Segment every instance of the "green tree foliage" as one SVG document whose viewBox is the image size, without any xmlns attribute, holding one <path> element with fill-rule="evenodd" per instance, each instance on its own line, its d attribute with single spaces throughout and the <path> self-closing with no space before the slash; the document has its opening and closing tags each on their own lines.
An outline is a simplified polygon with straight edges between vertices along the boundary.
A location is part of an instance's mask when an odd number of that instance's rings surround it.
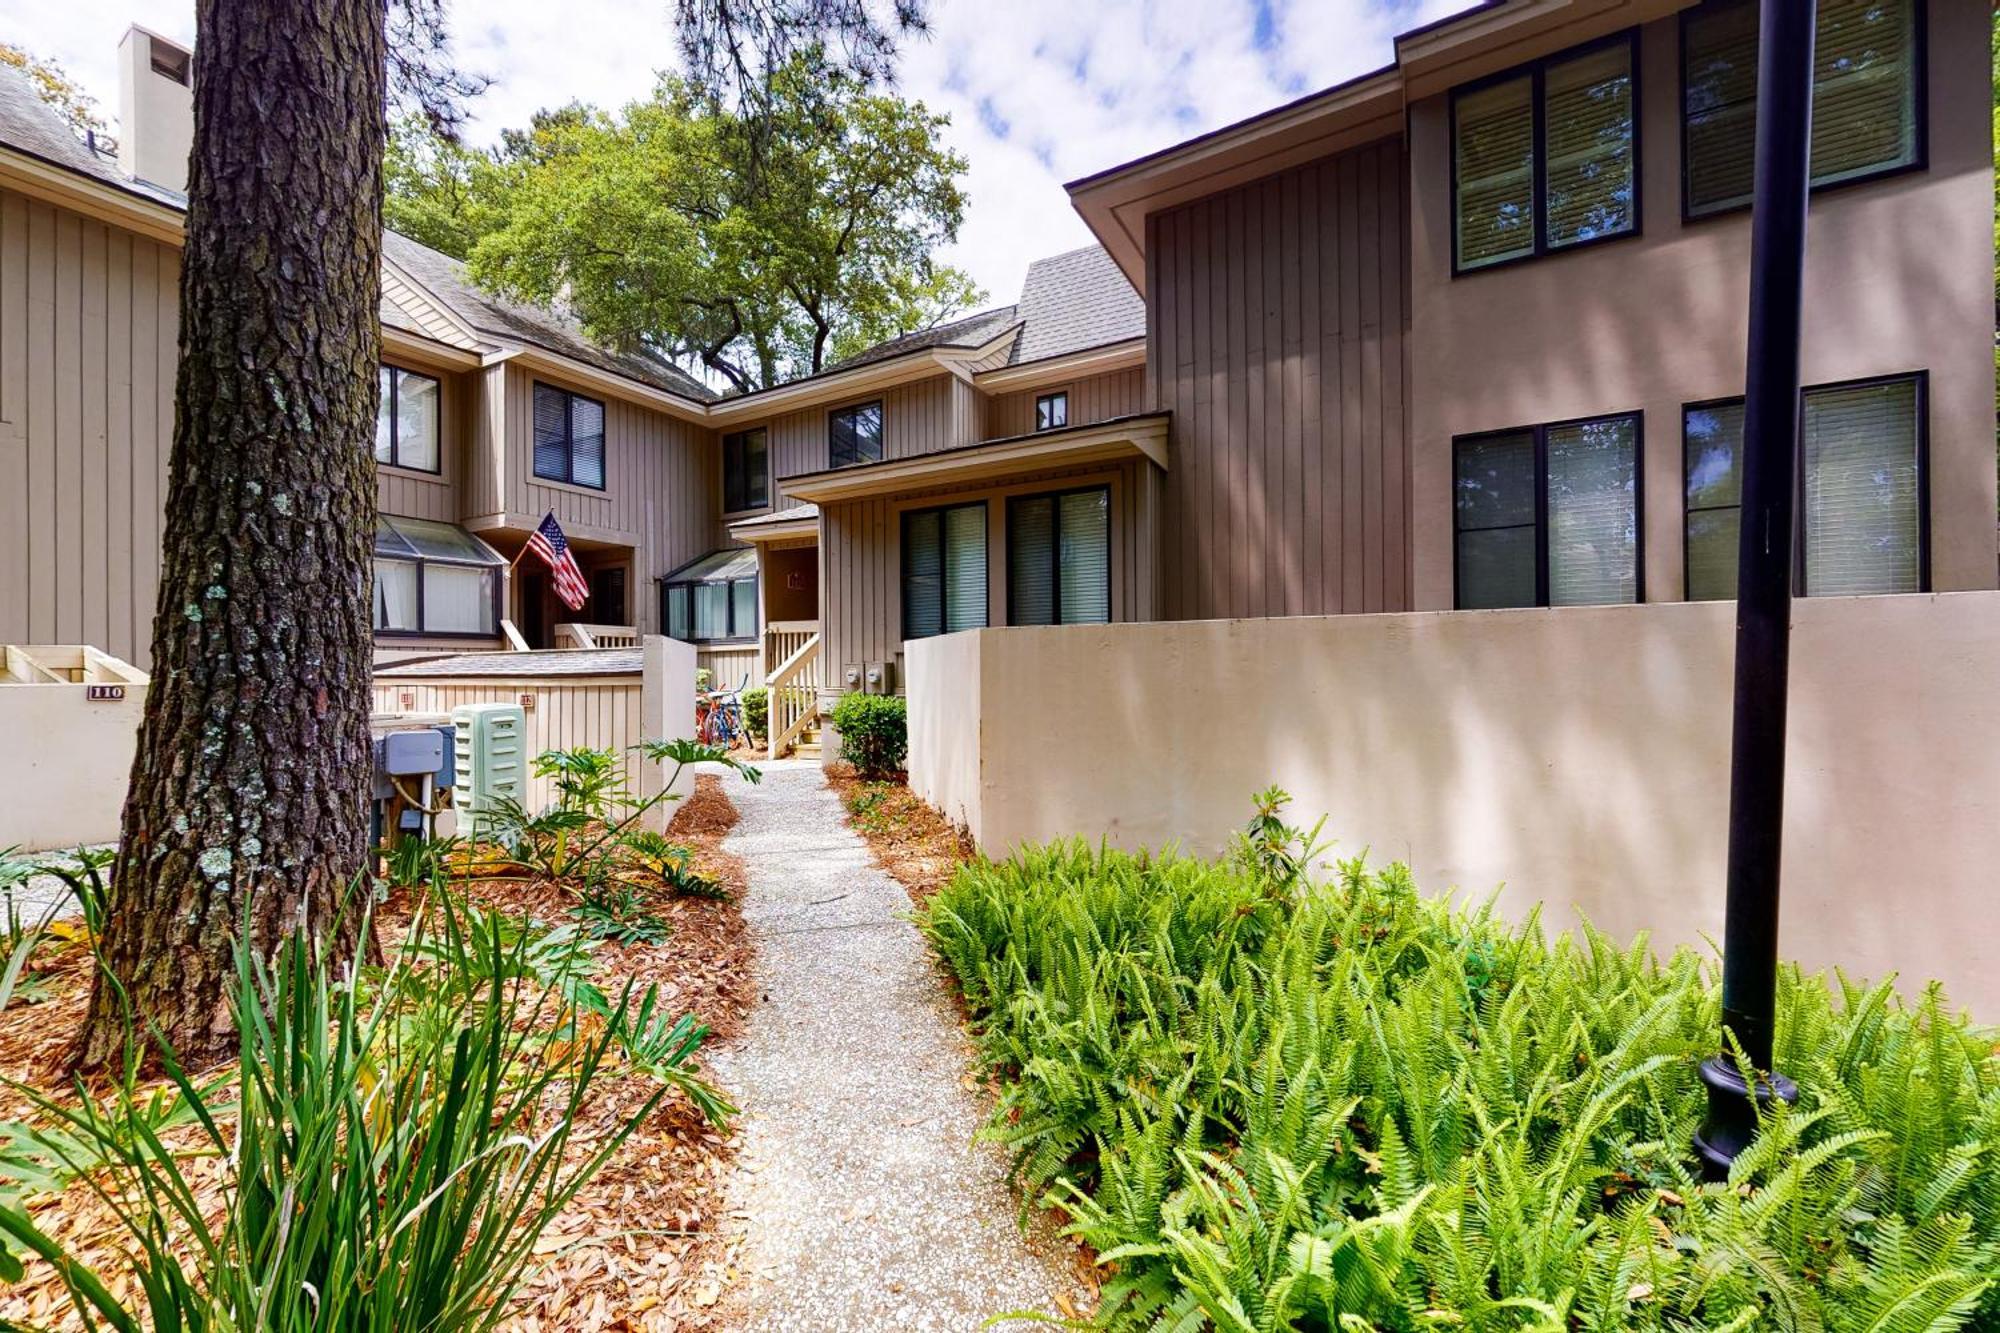
<svg viewBox="0 0 2000 1333">
<path fill-rule="evenodd" d="M 916 103 L 869 91 L 858 79 L 802 56 L 774 78 L 769 107 L 751 116 L 733 115 L 680 79 L 665 79 L 652 97 L 612 113 L 579 105 L 541 114 L 488 153 L 473 153 L 430 138 L 419 121 L 403 121 L 391 145 L 387 169 L 390 225 L 467 261 L 476 281 L 510 298 L 540 303 L 564 300 L 595 337 L 619 346 L 642 346 L 748 391 L 804 374 L 900 331 L 929 326 L 980 298 L 966 274 L 932 260 L 932 251 L 955 238 L 966 204 L 958 179 L 967 163 L 939 141 L 947 119 Z"/>
<path fill-rule="evenodd" d="M 461 260 L 467 258 L 480 233 L 477 183 L 479 170 L 489 159 L 477 150 L 432 133 L 427 123 L 419 116 L 405 116 L 392 123 L 386 145 L 384 165 L 385 186 L 384 221 L 388 228 Z"/>
<path fill-rule="evenodd" d="M 91 133 L 101 136 L 107 132 L 105 123 L 98 113 L 95 100 L 54 60 L 37 57 L 18 45 L 0 41 L 0 63 L 17 69 L 26 75 L 42 100 L 59 114 L 79 136 Z"/>
</svg>

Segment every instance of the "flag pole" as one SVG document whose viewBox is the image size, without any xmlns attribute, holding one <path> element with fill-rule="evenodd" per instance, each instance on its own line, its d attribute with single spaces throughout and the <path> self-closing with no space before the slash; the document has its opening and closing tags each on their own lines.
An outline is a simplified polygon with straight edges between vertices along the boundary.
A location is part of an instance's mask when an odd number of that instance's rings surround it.
<svg viewBox="0 0 2000 1333">
<path fill-rule="evenodd" d="M 529 547 L 528 541 L 524 540 L 523 545 L 507 567 L 509 573 L 511 574 L 525 555 Z M 545 514 L 543 522 L 553 515 L 553 510 L 549 509 Z M 539 523 L 535 531 L 539 531 Z"/>
</svg>

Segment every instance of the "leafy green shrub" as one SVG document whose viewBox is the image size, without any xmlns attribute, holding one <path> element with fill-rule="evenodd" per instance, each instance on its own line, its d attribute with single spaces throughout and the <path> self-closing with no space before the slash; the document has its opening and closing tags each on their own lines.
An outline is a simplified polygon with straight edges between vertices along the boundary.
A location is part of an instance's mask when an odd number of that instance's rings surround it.
<svg viewBox="0 0 2000 1333">
<path fill-rule="evenodd" d="M 1720 1005 L 1712 968 L 1686 949 L 1660 962 L 1641 940 L 1626 949 L 1586 926 L 1576 939 L 1417 896 L 1405 868 L 1343 863 L 1336 882 L 1277 892 L 1301 844 L 1280 826 L 1260 824 L 1250 852 L 1216 863 L 1061 843 L 966 868 L 919 913 L 923 931 L 962 988 L 983 1057 L 1006 1089 L 984 1134 L 1012 1148 L 1017 1178 L 1031 1196 L 1060 1207 L 1109 1270 L 1099 1318 L 1106 1326 L 1187 1330 L 1641 1329 L 1914 1330 L 2000 1325 L 2000 1058 L 1993 1034 L 1950 1014 L 1936 987 L 1906 1007 L 1891 990 L 1782 973 L 1776 1062 L 1805 1088 L 1801 1107 L 1773 1112 L 1727 1184 L 1703 1184 L 1689 1143 L 1706 1107 L 1695 1064 L 1714 1050 Z"/>
<path fill-rule="evenodd" d="M 742 691 L 740 697 L 746 727 L 753 737 L 768 741 L 769 700 L 767 687 L 757 686 Z"/>
<path fill-rule="evenodd" d="M 898 696 L 871 695 L 855 692 L 843 696 L 834 707 L 831 720 L 838 735 L 842 757 L 853 764 L 862 778 L 877 779 L 890 778 L 901 772 L 907 753 L 907 713 L 905 700 Z"/>
<path fill-rule="evenodd" d="M 687 1068 L 703 1031 L 660 1015 L 657 990 L 625 994 L 601 1014 L 574 999 L 572 966 L 556 962 L 557 978 L 523 986 L 556 957 L 583 958 L 573 946 L 548 954 L 549 933 L 459 908 L 442 894 L 428 903 L 387 965 L 346 980 L 299 935 L 268 964 L 242 944 L 230 1009 L 241 1033 L 240 1062 L 222 1085 L 197 1085 L 163 1042 L 156 1051 L 179 1094 L 167 1114 L 192 1119 L 197 1151 L 224 1162 L 223 1212 L 212 1217 L 180 1165 L 185 1146 L 160 1139 L 161 1104 L 137 1075 L 144 1042 L 132 1034 L 125 1074 L 107 1099 L 58 1100 L 14 1084 L 55 1127 L 37 1140 L 69 1173 L 83 1171 L 122 1225 L 136 1282 L 113 1284 L 83 1265 L 16 1203 L 0 1204 L 0 1237 L 60 1268 L 72 1303 L 89 1327 L 213 1330 L 427 1329 L 439 1333 L 492 1329 L 506 1317 L 509 1298 L 532 1272 L 542 1232 L 654 1108 L 670 1083 L 687 1087 L 697 1106 L 718 1120 L 734 1111 Z M 605 1136 L 571 1154 L 571 1127 L 595 1082 L 622 1061 L 663 1084 Z M 0 1252 L 0 1267 L 19 1277 L 19 1264 Z"/>
<path fill-rule="evenodd" d="M 592 881 L 581 887 L 571 915 L 590 937 L 622 944 L 658 944 L 672 934 L 669 925 L 652 910 L 645 895 L 631 884 L 606 878 Z"/>
</svg>

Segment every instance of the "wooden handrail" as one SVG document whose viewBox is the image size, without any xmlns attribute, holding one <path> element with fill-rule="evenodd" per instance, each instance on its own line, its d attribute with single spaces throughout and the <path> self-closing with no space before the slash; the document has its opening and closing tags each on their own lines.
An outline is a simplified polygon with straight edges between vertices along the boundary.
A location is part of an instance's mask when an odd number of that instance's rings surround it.
<svg viewBox="0 0 2000 1333">
<path fill-rule="evenodd" d="M 821 648 L 821 636 L 816 631 L 766 679 L 767 705 L 768 757 L 774 760 L 782 756 L 818 716 L 817 666 Z"/>
<path fill-rule="evenodd" d="M 636 626 L 565 622 L 554 626 L 554 636 L 557 647 L 570 647 L 587 649 L 602 648 L 620 648 L 637 646 L 639 641 L 638 630 Z"/>
</svg>

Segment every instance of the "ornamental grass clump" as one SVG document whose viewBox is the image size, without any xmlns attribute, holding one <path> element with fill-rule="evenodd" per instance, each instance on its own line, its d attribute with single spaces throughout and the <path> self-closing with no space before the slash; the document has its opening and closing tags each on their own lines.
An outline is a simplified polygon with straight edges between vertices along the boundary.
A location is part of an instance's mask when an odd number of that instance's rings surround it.
<svg viewBox="0 0 2000 1333">
<path fill-rule="evenodd" d="M 1270 821 L 1221 862 L 1059 843 L 965 869 L 919 913 L 923 931 L 964 992 L 980 1051 L 1004 1089 L 984 1136 L 1007 1145 L 1026 1196 L 1061 1209 L 1106 1270 L 1101 1325 L 1186 1330 L 1644 1329 L 1905 1330 L 2000 1328 L 2000 1063 L 1995 1034 L 1952 1014 L 1935 986 L 1907 1004 L 1890 987 L 1781 974 L 1776 1061 L 1805 1088 L 1800 1106 L 1772 1114 L 1726 1184 L 1703 1184 L 1689 1144 L 1706 1104 L 1695 1065 L 1714 1050 L 1720 1005 L 1712 967 L 1688 949 L 1658 960 L 1642 938 L 1625 948 L 1586 925 L 1572 937 L 1417 895 L 1406 867 L 1343 862 L 1331 882 L 1276 883 L 1311 840 Z"/>
<path fill-rule="evenodd" d="M 436 891 L 382 965 L 336 970 L 302 935 L 288 938 L 268 962 L 240 942 L 230 1011 L 240 1033 L 239 1061 L 221 1076 L 194 1078 L 167 1043 L 128 1026 L 128 1060 L 108 1095 L 80 1083 L 71 1098 L 11 1085 L 41 1116 L 37 1127 L 16 1127 L 0 1157 L 0 1281 L 19 1280 L 28 1261 L 55 1263 L 82 1324 L 127 1333 L 154 1330 L 477 1333 L 500 1325 L 514 1295 L 544 1260 L 543 1234 L 673 1087 L 718 1126 L 735 1111 L 692 1067 L 707 1028 L 664 1009 L 658 989 L 627 986 L 611 997 L 591 982 L 593 945 L 565 926 L 551 931 Z M 10 1176 L 36 1194 L 84 1181 L 121 1232 L 123 1261 L 99 1273 L 5 1189 Z M 629 1073 L 653 1084 L 608 1129 L 579 1142 L 572 1133 L 596 1086 Z M 155 1087 L 141 1073 L 150 1058 L 165 1068 L 167 1087 Z"/>
</svg>

